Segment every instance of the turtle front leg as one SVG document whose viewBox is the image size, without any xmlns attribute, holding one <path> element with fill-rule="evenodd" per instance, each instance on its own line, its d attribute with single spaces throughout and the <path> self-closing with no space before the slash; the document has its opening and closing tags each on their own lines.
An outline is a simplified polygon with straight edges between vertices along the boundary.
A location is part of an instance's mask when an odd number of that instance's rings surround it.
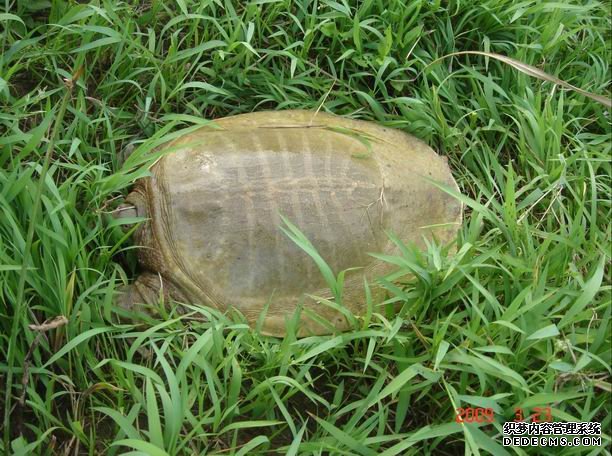
<svg viewBox="0 0 612 456">
<path fill-rule="evenodd" d="M 163 299 L 164 304 L 171 300 L 185 301 L 183 295 L 169 282 L 165 280 L 158 274 L 149 272 L 145 272 L 138 277 L 133 284 L 123 287 L 118 291 L 120 292 L 115 301 L 116 305 L 121 309 L 133 314 L 143 313 L 152 316 L 158 315 L 160 308 L 160 301 Z"/>
<path fill-rule="evenodd" d="M 151 273 L 143 273 L 130 285 L 119 288 L 119 293 L 115 300 L 116 305 L 121 309 L 131 313 L 140 313 L 151 314 L 151 308 L 159 303 L 161 295 L 161 280 L 158 275 Z"/>
</svg>

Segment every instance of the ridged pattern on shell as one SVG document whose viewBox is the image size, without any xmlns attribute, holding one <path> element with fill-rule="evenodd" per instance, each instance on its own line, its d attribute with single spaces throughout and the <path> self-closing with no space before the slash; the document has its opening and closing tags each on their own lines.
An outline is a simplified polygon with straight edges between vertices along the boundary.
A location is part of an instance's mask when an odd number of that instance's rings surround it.
<svg viewBox="0 0 612 456">
<path fill-rule="evenodd" d="M 279 228 L 282 214 L 301 229 L 334 270 L 338 271 L 353 266 L 366 266 L 371 259 L 366 252 L 379 250 L 385 242 L 379 198 L 382 190 L 382 179 L 376 162 L 370 158 L 353 158 L 348 154 L 339 154 L 335 147 L 343 147 L 356 153 L 363 152 L 361 144 L 350 138 L 337 138 L 335 133 L 301 129 L 225 134 L 221 132 L 208 134 L 206 148 L 181 151 L 173 159 L 171 169 L 165 164 L 166 207 L 172 210 L 170 230 L 173 246 L 189 274 L 199 283 L 210 282 L 211 291 L 230 289 L 238 303 L 255 295 L 271 294 L 275 290 L 283 294 L 296 294 L 325 285 L 313 261 L 287 238 Z"/>
</svg>

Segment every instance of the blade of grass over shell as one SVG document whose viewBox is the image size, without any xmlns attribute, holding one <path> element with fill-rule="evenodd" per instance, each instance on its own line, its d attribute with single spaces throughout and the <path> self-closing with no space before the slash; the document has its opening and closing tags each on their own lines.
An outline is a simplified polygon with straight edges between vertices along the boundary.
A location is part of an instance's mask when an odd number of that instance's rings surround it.
<svg viewBox="0 0 612 456">
<path fill-rule="evenodd" d="M 338 303 L 341 303 L 342 294 L 342 290 L 338 281 L 332 270 L 305 235 L 301 232 L 299 228 L 292 223 L 280 213 L 281 219 L 285 225 L 279 227 L 283 232 L 288 237 L 299 247 L 311 257 L 319 269 L 329 287 Z"/>
</svg>

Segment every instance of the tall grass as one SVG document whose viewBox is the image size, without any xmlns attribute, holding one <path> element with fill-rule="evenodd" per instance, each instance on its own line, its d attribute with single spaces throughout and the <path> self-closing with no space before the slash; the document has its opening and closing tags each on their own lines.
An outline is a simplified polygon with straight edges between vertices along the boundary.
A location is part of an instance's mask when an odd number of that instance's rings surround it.
<svg viewBox="0 0 612 456">
<path fill-rule="evenodd" d="M 514 68 L 482 55 L 457 55 L 431 64 L 447 54 L 473 50 L 507 55 L 590 92 L 609 96 L 610 27 L 609 2 L 485 0 L 481 2 L 281 0 L 238 2 L 218 0 L 54 2 L 7 0 L 0 17 L 0 382 L 3 429 L 0 453 L 25 454 L 278 454 L 449 454 L 604 453 L 609 451 L 611 373 L 610 294 L 610 110 L 589 98 L 517 72 Z M 297 339 L 293 321 L 284 340 L 262 336 L 248 328 L 239 315 L 220 315 L 212 309 L 192 307 L 183 315 L 170 307 L 162 318 L 139 324 L 118 324 L 112 301 L 114 291 L 136 275 L 134 245 L 107 216 L 134 180 L 145 175 L 156 146 L 180 130 L 212 118 L 256 110 L 316 109 L 379 122 L 417 135 L 449 159 L 468 212 L 452 255 L 433 243 L 425 253 L 403 248 L 401 256 L 387 258 L 398 270 L 380 281 L 389 290 L 387 303 L 371 302 L 369 315 L 355 316 L 353 332 Z M 512 449 L 501 447 L 501 423 L 513 419 L 515 407 L 529 411 L 549 405 L 556 421 L 601 421 L 605 448 Z M 455 423 L 455 407 L 492 407 L 496 421 L 485 425 Z M 58 112 L 68 79 L 80 68 L 63 117 Z M 129 161 L 119 166 L 119 154 L 131 143 L 137 147 Z M 329 279 L 341 299 L 341 271 L 331 271 Z M 399 304 L 399 315 L 388 311 Z"/>
</svg>

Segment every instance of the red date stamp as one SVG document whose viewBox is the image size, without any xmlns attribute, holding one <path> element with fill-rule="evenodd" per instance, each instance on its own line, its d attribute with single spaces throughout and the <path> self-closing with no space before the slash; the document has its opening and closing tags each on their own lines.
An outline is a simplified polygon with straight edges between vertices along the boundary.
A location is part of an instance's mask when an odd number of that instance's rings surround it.
<svg viewBox="0 0 612 456">
<path fill-rule="evenodd" d="M 458 423 L 492 423 L 494 420 L 494 411 L 492 408 L 474 407 L 456 408 L 455 421 Z M 551 409 L 550 407 L 534 407 L 531 413 L 526 415 L 522 408 L 515 408 L 514 421 L 526 421 L 526 416 L 532 423 L 549 422 L 553 420 Z"/>
<path fill-rule="evenodd" d="M 551 407 L 534 407 L 532 412 L 529 417 L 531 422 L 535 423 L 544 422 L 551 422 L 553 419 L 551 409 Z M 514 421 L 525 421 L 525 415 L 523 409 L 519 408 L 514 408 L 515 416 Z"/>
<path fill-rule="evenodd" d="M 457 408 L 456 411 L 455 421 L 459 423 L 465 422 L 468 423 L 476 422 L 477 423 L 492 423 L 494 420 L 494 412 L 492 408 L 485 408 L 477 407 L 475 408 L 469 407 L 465 408 Z"/>
</svg>

